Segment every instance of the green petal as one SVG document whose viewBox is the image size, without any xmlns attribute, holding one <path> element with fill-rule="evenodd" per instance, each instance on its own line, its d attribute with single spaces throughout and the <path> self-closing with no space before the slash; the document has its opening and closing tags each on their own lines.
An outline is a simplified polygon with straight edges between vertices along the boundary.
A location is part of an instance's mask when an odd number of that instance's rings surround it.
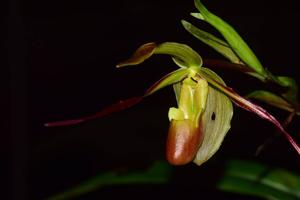
<svg viewBox="0 0 300 200">
<path fill-rule="evenodd" d="M 236 31 L 226 22 L 206 9 L 200 0 L 195 0 L 195 5 L 200 12 L 204 20 L 213 26 L 222 34 L 233 50 L 242 60 L 245 63 L 250 67 L 254 69 L 257 73 L 266 77 L 267 76 L 265 71 L 260 62 L 257 58 L 253 52 L 246 43 Z"/>
<path fill-rule="evenodd" d="M 265 103 L 269 104 L 273 106 L 287 111 L 292 112 L 295 110 L 291 104 L 281 97 L 275 94 L 268 91 L 261 90 L 257 90 L 247 95 L 246 97 L 259 100 Z M 300 112 L 297 112 L 298 115 L 300 115 Z"/>
<path fill-rule="evenodd" d="M 214 155 L 219 148 L 226 134 L 230 128 L 230 122 L 233 115 L 233 107 L 231 102 L 229 98 L 225 95 L 212 87 L 209 87 L 208 91 L 208 95 L 207 99 L 206 108 L 203 114 L 204 138 L 202 145 L 199 149 L 194 161 L 198 166 L 205 162 Z M 216 74 L 212 71 L 206 68 L 202 68 L 202 71 L 204 71 L 213 79 L 225 85 L 222 79 Z"/>
<path fill-rule="evenodd" d="M 190 23 L 184 20 L 181 20 L 182 24 L 186 30 L 198 39 L 202 41 L 204 43 L 208 45 L 214 49 L 232 62 L 235 63 L 240 64 L 242 63 L 238 56 L 234 53 L 228 44 L 224 41 L 216 37 L 211 34 L 204 31 L 194 26 Z"/>
<path fill-rule="evenodd" d="M 168 74 L 162 78 L 153 85 L 146 91 L 145 96 L 148 96 L 161 89 L 169 85 L 171 85 L 179 82 L 182 80 L 190 73 L 188 69 L 186 68 L 182 68 Z"/>
</svg>

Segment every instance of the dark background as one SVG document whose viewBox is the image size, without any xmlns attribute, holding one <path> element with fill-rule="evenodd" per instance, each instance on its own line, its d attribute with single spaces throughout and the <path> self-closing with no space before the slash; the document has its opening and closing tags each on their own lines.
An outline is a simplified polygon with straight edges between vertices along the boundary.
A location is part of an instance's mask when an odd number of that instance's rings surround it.
<svg viewBox="0 0 300 200">
<path fill-rule="evenodd" d="M 115 69 L 116 63 L 129 57 L 134 50 L 141 44 L 152 41 L 158 42 L 171 41 L 186 43 L 199 52 L 203 58 L 221 58 L 219 55 L 186 32 L 180 24 L 180 19 L 186 19 L 201 28 L 217 34 L 215 30 L 203 22 L 199 22 L 188 15 L 195 10 L 192 0 L 178 1 L 139 1 L 135 0 L 121 1 L 105 1 L 87 0 L 83 1 L 39 0 L 24 1 L 11 0 L 6 18 L 8 32 L 6 44 L 11 72 L 10 128 L 12 141 L 3 147 L 13 146 L 13 191 L 16 199 L 42 199 L 75 185 L 88 178 L 111 169 L 143 169 L 158 159 L 164 159 L 165 140 L 168 127 L 167 111 L 169 107 L 176 105 L 171 87 L 163 90 L 146 99 L 140 104 L 129 110 L 73 127 L 49 128 L 42 127 L 44 122 L 73 118 L 92 113 L 118 100 L 141 94 L 155 81 L 176 67 L 168 56 L 157 56 L 139 66 L 126 69 Z M 159 195 L 176 199 L 198 197 L 225 199 L 245 199 L 245 197 L 215 191 L 214 184 L 221 172 L 225 161 L 232 158 L 254 159 L 274 166 L 278 166 L 297 171 L 300 167 L 299 157 L 283 138 L 278 139 L 258 157 L 253 156 L 256 148 L 275 132 L 275 128 L 267 122 L 261 120 L 255 116 L 237 108 L 232 123 L 232 128 L 219 152 L 208 162 L 199 168 L 193 164 L 174 168 L 172 182 L 167 186 L 133 186 L 104 188 L 80 199 L 100 199 L 105 196 L 112 198 L 120 196 L 136 199 L 158 198 Z M 299 81 L 299 16 L 299 8 L 296 1 L 288 0 L 283 2 L 256 0 L 248 1 L 218 0 L 210 1 L 202 1 L 209 9 L 232 24 L 252 48 L 265 66 L 275 74 L 291 76 Z M 244 94 L 263 85 L 253 78 L 231 71 L 217 70 L 229 86 Z M 265 107 L 282 120 L 287 114 L 267 106 Z M 299 132 L 299 120 L 295 120 L 290 128 L 291 132 Z"/>
</svg>

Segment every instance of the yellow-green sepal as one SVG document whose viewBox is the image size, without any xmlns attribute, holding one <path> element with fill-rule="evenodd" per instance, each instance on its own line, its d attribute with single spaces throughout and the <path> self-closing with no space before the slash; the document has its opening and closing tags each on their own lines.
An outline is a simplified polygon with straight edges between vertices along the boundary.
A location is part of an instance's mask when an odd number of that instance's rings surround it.
<svg viewBox="0 0 300 200">
<path fill-rule="evenodd" d="M 202 59 L 199 54 L 190 47 L 184 44 L 172 42 L 165 42 L 161 44 L 157 45 L 156 43 L 150 42 L 139 47 L 132 56 L 128 59 L 117 64 L 117 67 L 120 68 L 120 67 L 136 65 L 140 64 L 150 57 L 154 54 L 166 54 L 172 56 L 172 57 L 174 61 L 179 67 L 184 68 L 189 68 L 200 69 L 202 65 L 203 64 Z"/>
<path fill-rule="evenodd" d="M 218 90 L 213 87 L 209 86 L 208 89 L 208 93 L 205 110 L 202 115 L 203 133 L 204 138 L 202 144 L 199 149 L 194 160 L 197 165 L 201 165 L 209 159 L 216 153 L 224 139 L 231 126 L 230 124 L 233 114 L 233 107 L 231 102 L 229 98 L 224 94 Z M 209 69 L 202 67 L 201 71 L 205 72 L 207 76 L 216 81 L 224 85 L 225 85 L 224 81 L 215 73 Z"/>
</svg>

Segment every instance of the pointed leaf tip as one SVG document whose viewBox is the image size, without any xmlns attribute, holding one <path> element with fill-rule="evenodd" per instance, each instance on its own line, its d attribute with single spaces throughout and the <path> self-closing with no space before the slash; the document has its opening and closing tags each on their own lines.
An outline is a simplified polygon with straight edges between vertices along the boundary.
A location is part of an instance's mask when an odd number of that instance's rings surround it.
<svg viewBox="0 0 300 200">
<path fill-rule="evenodd" d="M 204 20 L 203 14 L 202 16 L 201 13 L 190 13 L 191 15 L 192 16 L 198 19 L 203 20 Z"/>
<path fill-rule="evenodd" d="M 184 20 L 181 21 L 181 22 L 184 27 L 188 32 L 201 41 L 217 51 L 217 52 L 221 54 L 232 62 L 235 63 L 241 64 L 242 62 L 239 57 L 235 54 L 231 48 L 228 43 L 218 38 L 211 34 L 200 29 L 196 27 L 190 23 Z M 243 65 L 243 68 L 247 68 L 247 66 Z"/>
<path fill-rule="evenodd" d="M 219 17 L 212 13 L 202 4 L 200 0 L 195 0 L 195 5 L 201 14 L 203 19 L 214 27 L 221 33 L 228 43 L 232 49 L 239 57 L 243 62 L 253 69 L 259 74 L 264 77 L 266 77 L 267 73 L 254 53 L 234 28 L 225 21 Z"/>
</svg>

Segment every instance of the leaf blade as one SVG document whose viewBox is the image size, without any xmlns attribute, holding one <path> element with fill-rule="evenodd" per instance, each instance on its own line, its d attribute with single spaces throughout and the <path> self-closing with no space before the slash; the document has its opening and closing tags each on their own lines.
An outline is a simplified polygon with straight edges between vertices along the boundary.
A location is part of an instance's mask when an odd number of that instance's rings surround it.
<svg viewBox="0 0 300 200">
<path fill-rule="evenodd" d="M 224 174 L 217 185 L 220 190 L 262 197 L 269 199 L 296 199 L 300 198 L 300 179 L 299 175 L 293 173 L 283 169 L 276 168 L 272 169 L 267 166 L 255 162 L 234 160 L 227 163 Z"/>
<path fill-rule="evenodd" d="M 275 94 L 268 91 L 262 90 L 256 90 L 245 96 L 248 98 L 255 99 L 271 105 L 278 108 L 285 110 L 289 112 L 294 112 L 295 108 L 288 102 L 284 99 L 278 95 Z M 295 112 L 299 115 L 300 115 L 300 112 Z"/>
<path fill-rule="evenodd" d="M 234 53 L 228 44 L 224 41 L 216 37 L 211 34 L 200 29 L 194 26 L 190 23 L 184 20 L 181 21 L 181 22 L 184 27 L 188 32 L 201 41 L 214 49 L 232 62 L 235 63 L 241 64 L 242 62 L 238 56 Z"/>
<path fill-rule="evenodd" d="M 204 20 L 210 24 L 214 27 L 221 33 L 233 50 L 240 58 L 243 62 L 253 69 L 262 76 L 267 77 L 267 76 L 266 72 L 258 59 L 250 48 L 233 27 L 219 17 L 210 12 L 201 2 L 200 0 L 195 0 L 195 5 L 201 14 Z"/>
<path fill-rule="evenodd" d="M 76 186 L 51 197 L 47 198 L 47 200 L 57 200 L 72 199 L 85 194 L 96 190 L 104 186 L 122 185 L 139 184 L 166 184 L 170 177 L 170 172 L 171 170 L 170 165 L 168 165 L 164 162 L 159 161 L 154 163 L 147 169 L 143 171 L 136 172 L 132 172 L 125 174 L 120 175 L 114 171 L 110 171 L 96 176 L 81 183 Z"/>
</svg>

